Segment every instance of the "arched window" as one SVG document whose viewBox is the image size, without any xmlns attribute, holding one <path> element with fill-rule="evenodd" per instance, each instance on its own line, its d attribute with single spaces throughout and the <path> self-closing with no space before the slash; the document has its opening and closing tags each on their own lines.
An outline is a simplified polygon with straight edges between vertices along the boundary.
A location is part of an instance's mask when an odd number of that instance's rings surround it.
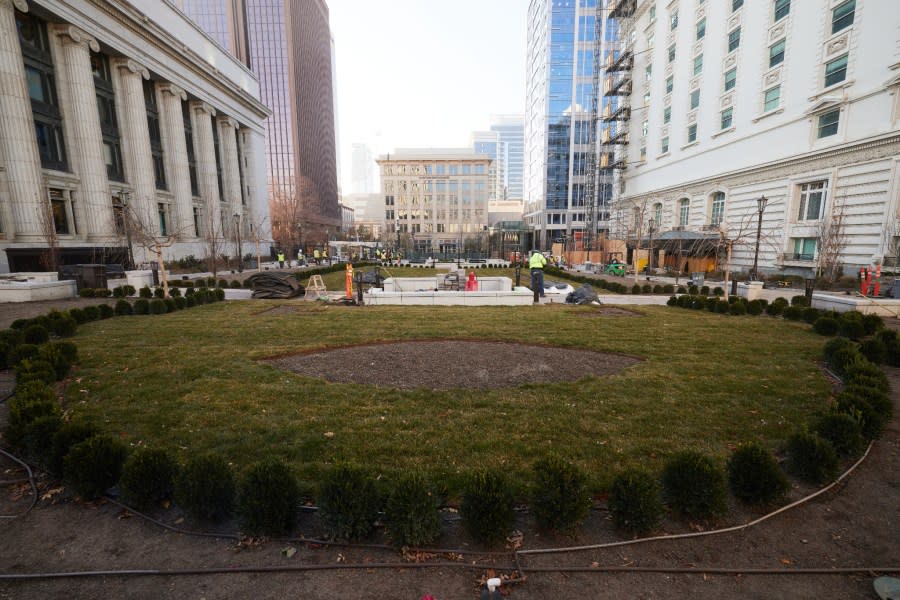
<svg viewBox="0 0 900 600">
<path fill-rule="evenodd" d="M 686 227 L 688 224 L 690 216 L 690 200 L 687 198 L 682 198 L 679 202 L 679 225 L 682 227 Z"/>
<path fill-rule="evenodd" d="M 720 191 L 714 193 L 712 196 L 712 202 L 710 220 L 710 224 L 715 227 L 719 227 L 724 219 L 725 203 L 725 193 Z"/>
</svg>

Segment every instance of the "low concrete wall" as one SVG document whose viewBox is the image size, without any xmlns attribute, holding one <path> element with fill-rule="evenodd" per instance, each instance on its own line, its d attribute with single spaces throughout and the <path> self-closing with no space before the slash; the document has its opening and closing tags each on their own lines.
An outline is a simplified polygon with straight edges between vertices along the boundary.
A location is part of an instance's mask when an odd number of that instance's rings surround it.
<svg viewBox="0 0 900 600">
<path fill-rule="evenodd" d="M 444 277 L 444 273 L 431 277 L 415 277 L 389 278 L 384 281 L 384 292 L 389 293 L 427 291 L 434 291 L 439 289 Z M 513 290 L 511 278 L 496 276 L 486 276 L 484 277 L 476 277 L 479 292 L 508 292 Z M 465 277 L 460 283 L 461 288 L 465 283 Z"/>
<path fill-rule="evenodd" d="M 737 285 L 737 295 L 750 301 L 761 298 L 764 284 L 761 282 L 754 281 L 752 282 L 739 282 Z"/>
<path fill-rule="evenodd" d="M 840 312 L 857 311 L 864 314 L 874 314 L 884 317 L 900 318 L 900 299 L 877 299 L 858 296 L 844 296 L 821 293 L 813 293 L 812 307 L 824 310 L 833 310 Z"/>
<path fill-rule="evenodd" d="M 0 281 L 0 303 L 25 302 L 47 300 L 57 300 L 75 298 L 77 286 L 75 281 L 32 281 L 22 282 Z"/>
<path fill-rule="evenodd" d="M 387 292 L 376 288 L 364 294 L 364 305 L 419 305 L 442 306 L 454 305 L 477 306 L 490 306 L 531 305 L 533 301 L 533 293 L 527 288 L 519 287 L 514 290 L 490 292 L 486 291 L 468 292 L 442 291 L 398 292 Z"/>
</svg>

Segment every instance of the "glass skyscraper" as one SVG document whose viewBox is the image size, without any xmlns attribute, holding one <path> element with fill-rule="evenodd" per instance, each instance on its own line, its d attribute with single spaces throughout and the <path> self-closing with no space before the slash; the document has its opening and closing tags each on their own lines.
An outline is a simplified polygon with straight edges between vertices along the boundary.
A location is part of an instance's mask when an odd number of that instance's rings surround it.
<svg viewBox="0 0 900 600">
<path fill-rule="evenodd" d="M 341 225 L 341 213 L 338 195 L 333 91 L 332 48 L 328 8 L 324 0 L 171 0 L 204 30 L 249 67 L 259 78 L 262 100 L 273 112 L 266 122 L 270 212 L 274 238 L 284 246 L 319 244 L 331 233 L 335 233 Z"/>
<path fill-rule="evenodd" d="M 574 240 L 595 239 L 599 233 L 608 229 L 608 204 L 611 191 L 612 171 L 598 149 L 605 125 L 599 118 L 608 105 L 614 108 L 615 98 L 602 95 L 598 70 L 616 50 L 614 23 L 605 18 L 605 0 L 531 0 L 528 17 L 528 43 L 525 132 L 525 219 L 535 230 L 536 243 L 545 249 L 555 240 Z"/>
<path fill-rule="evenodd" d="M 497 133 L 500 143 L 503 144 L 504 151 L 503 162 L 505 197 L 499 199 L 516 200 L 521 201 L 523 197 L 523 168 L 524 146 L 524 119 L 522 115 L 498 115 L 491 118 L 490 130 Z"/>
</svg>

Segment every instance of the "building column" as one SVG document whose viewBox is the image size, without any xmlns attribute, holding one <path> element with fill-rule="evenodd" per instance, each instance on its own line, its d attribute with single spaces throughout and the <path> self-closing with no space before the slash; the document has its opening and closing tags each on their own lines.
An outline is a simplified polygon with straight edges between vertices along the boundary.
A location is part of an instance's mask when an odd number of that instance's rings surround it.
<svg viewBox="0 0 900 600">
<path fill-rule="evenodd" d="M 217 120 L 220 133 L 220 147 L 223 172 L 223 196 L 222 200 L 223 206 L 228 205 L 229 218 L 235 214 L 242 214 L 239 163 L 239 156 L 236 136 L 236 132 L 239 126 L 235 119 L 225 116 L 219 116 Z"/>
<path fill-rule="evenodd" d="M 182 110 L 182 102 L 188 100 L 184 90 L 170 82 L 159 86 L 161 100 L 160 109 L 161 133 L 167 169 L 170 176 L 169 188 L 174 197 L 174 202 L 172 218 L 174 231 L 179 232 L 180 238 L 193 238 L 193 215 L 190 176 Z"/>
<path fill-rule="evenodd" d="M 195 144 L 195 155 L 197 166 L 197 174 L 201 197 L 204 201 L 206 213 L 204 216 L 205 236 L 222 237 L 226 232 L 221 232 L 221 222 L 219 206 L 220 200 L 220 192 L 218 188 L 217 167 L 211 117 L 216 115 L 215 109 L 203 101 L 191 101 L 190 104 Z"/>
<path fill-rule="evenodd" d="M 90 51 L 98 52 L 100 48 L 96 40 L 76 27 L 69 25 L 53 25 L 50 30 L 61 40 L 63 60 L 61 67 L 65 72 L 64 82 L 68 90 L 71 137 L 68 154 L 73 170 L 80 178 L 80 214 L 82 221 L 79 225 L 79 234 L 86 234 L 89 239 L 108 238 L 114 231 L 112 205 L 105 162 L 96 96 L 90 59 Z"/>
<path fill-rule="evenodd" d="M 46 200 L 42 184 L 42 175 L 29 94 L 27 89 L 23 58 L 16 28 L 14 9 L 25 12 L 29 9 L 25 0 L 0 0 L 0 163 L 5 168 L 11 204 L 0 216 L 7 239 L 20 239 L 24 236 L 42 236 L 41 210 Z"/>
<path fill-rule="evenodd" d="M 130 208 L 147 232 L 159 233 L 158 228 L 156 202 L 156 186 L 143 86 L 143 80 L 149 80 L 149 72 L 143 66 L 128 58 L 111 59 L 111 66 L 117 74 L 118 87 L 115 91 L 117 108 L 119 107 L 118 123 L 120 128 L 124 167 L 127 180 L 133 187 L 133 194 L 130 203 Z"/>
</svg>

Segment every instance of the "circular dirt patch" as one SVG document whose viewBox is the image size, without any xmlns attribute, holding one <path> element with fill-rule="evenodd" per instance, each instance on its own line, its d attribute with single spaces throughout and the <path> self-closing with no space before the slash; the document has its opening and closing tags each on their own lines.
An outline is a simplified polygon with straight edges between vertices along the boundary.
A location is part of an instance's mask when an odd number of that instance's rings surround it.
<svg viewBox="0 0 900 600">
<path fill-rule="evenodd" d="M 589 376 L 602 376 L 614 373 L 640 361 L 633 357 L 575 349 L 500 342 L 457 341 L 417 341 L 336 348 L 328 351 L 294 355 L 270 360 L 273 365 L 305 376 L 321 378 L 332 382 L 365 384 L 404 389 L 426 388 L 435 389 L 470 388 L 491 389 L 534 383 L 572 381 Z"/>
</svg>

